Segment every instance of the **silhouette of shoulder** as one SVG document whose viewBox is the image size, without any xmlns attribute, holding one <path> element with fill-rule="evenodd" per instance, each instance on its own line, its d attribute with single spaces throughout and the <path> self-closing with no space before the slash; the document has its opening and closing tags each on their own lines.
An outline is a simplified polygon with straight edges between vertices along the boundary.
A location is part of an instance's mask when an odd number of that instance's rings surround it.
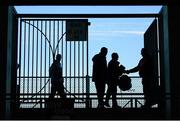
<svg viewBox="0 0 180 121">
<path fill-rule="evenodd" d="M 53 76 L 58 76 L 60 73 L 60 69 L 58 65 L 58 62 L 54 61 L 56 62 L 53 62 L 49 70 L 50 77 Z"/>
<path fill-rule="evenodd" d="M 100 59 L 100 55 L 98 54 L 96 54 L 92 59 L 93 63 L 94 62 Z"/>
</svg>

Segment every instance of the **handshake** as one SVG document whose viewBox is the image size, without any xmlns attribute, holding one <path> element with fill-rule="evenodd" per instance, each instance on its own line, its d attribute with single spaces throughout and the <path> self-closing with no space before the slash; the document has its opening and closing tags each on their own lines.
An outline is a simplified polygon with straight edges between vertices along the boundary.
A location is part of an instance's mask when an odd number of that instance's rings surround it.
<svg viewBox="0 0 180 121">
<path fill-rule="evenodd" d="M 130 70 L 124 70 L 124 73 L 129 74 L 130 72 Z"/>
<path fill-rule="evenodd" d="M 121 69 L 123 73 L 129 74 L 131 72 L 129 70 L 125 70 L 125 67 L 122 65 L 120 65 L 119 69 L 120 67 L 120 71 Z"/>
</svg>

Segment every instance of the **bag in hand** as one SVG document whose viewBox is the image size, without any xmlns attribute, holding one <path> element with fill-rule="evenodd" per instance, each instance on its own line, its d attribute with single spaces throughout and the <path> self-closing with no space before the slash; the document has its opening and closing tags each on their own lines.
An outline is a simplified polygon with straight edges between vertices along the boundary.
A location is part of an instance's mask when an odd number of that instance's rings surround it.
<svg viewBox="0 0 180 121">
<path fill-rule="evenodd" d="M 118 85 L 119 87 L 122 91 L 126 91 L 130 89 L 131 89 L 132 86 L 131 79 L 130 77 L 126 75 L 122 75 L 119 79 L 118 81 Z"/>
</svg>

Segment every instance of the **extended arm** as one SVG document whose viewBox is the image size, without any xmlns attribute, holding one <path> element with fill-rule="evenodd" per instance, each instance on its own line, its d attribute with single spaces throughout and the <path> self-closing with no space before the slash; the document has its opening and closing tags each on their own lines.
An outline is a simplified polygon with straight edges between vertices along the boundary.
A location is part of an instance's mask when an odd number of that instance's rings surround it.
<svg viewBox="0 0 180 121">
<path fill-rule="evenodd" d="M 140 67 L 141 60 L 138 65 L 135 67 L 131 69 L 125 71 L 127 74 L 132 73 L 139 71 Z"/>
</svg>

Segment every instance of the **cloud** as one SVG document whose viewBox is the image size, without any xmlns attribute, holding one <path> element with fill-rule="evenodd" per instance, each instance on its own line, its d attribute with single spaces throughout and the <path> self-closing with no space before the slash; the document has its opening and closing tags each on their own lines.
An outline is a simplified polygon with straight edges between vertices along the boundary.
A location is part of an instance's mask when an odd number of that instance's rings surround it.
<svg viewBox="0 0 180 121">
<path fill-rule="evenodd" d="M 123 30 L 117 31 L 119 30 L 114 30 L 110 31 L 110 30 L 107 31 L 103 30 L 105 31 L 101 30 L 102 31 L 98 30 L 100 31 L 96 30 L 98 31 L 93 31 L 88 34 L 91 36 L 107 36 L 105 37 L 109 36 L 113 37 L 111 36 L 126 36 L 131 34 L 132 35 L 139 35 L 137 36 L 142 35 L 144 34 L 144 31 L 136 31 L 132 30 L 134 31 L 130 30 Z"/>
<path fill-rule="evenodd" d="M 138 27 L 147 26 L 151 23 L 151 21 L 149 22 L 150 21 L 146 22 L 142 21 L 144 22 L 127 22 L 121 21 L 123 22 L 102 22 L 104 23 L 100 22 L 95 23 L 97 24 L 92 24 L 92 26 L 99 27 L 105 27 L 109 26 L 110 27 L 115 26 L 128 27 L 132 27 L 130 28 L 134 27 Z"/>
</svg>

